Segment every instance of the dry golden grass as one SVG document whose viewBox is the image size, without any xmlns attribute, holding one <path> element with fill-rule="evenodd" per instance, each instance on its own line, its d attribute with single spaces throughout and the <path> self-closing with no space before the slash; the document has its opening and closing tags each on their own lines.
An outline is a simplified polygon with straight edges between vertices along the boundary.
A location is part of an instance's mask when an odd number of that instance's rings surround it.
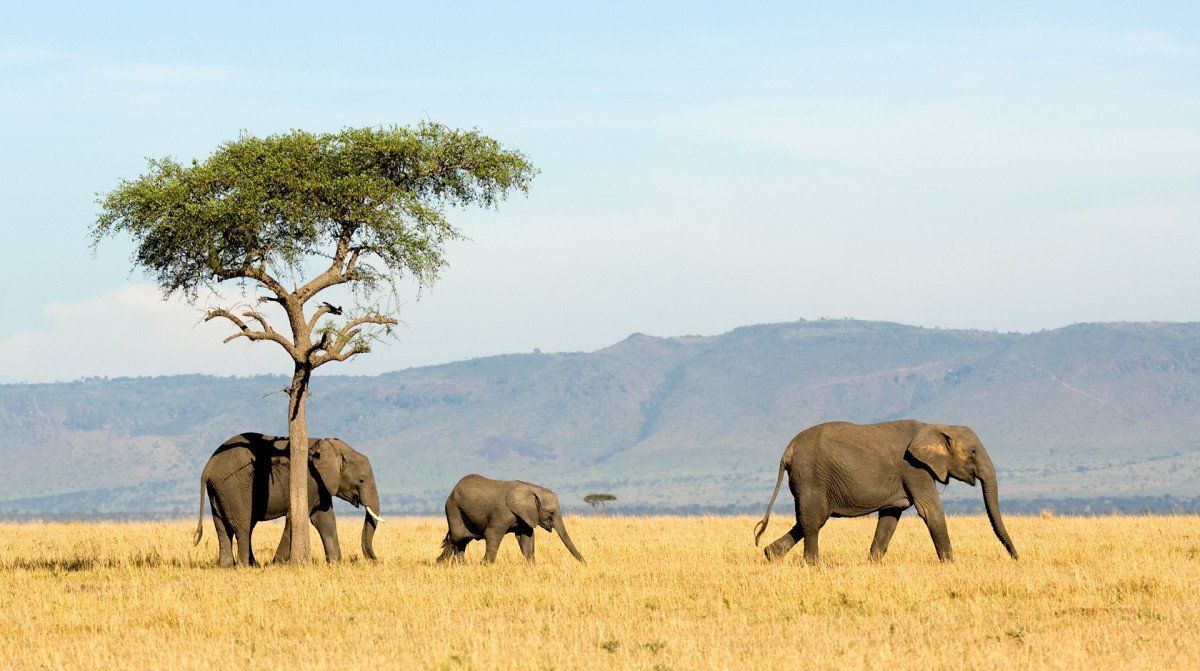
<svg viewBox="0 0 1200 671">
<path fill-rule="evenodd" d="M 554 537 L 538 531 L 538 565 L 525 566 L 513 538 L 507 538 L 496 566 L 479 565 L 482 548 L 473 543 L 466 565 L 433 565 L 445 526 L 436 518 L 397 519 L 380 528 L 376 541 L 380 564 L 351 560 L 336 566 L 218 570 L 211 521 L 199 548 L 190 546 L 192 524 L 0 524 L 0 668 L 187 669 L 242 668 L 417 669 L 1068 668 L 1200 668 L 1200 519 L 1192 517 L 1097 518 L 1009 518 L 1009 528 L 1023 556 L 1019 562 L 1008 559 L 981 516 L 950 519 L 957 564 L 940 565 L 921 521 L 905 516 L 882 565 L 866 561 L 874 520 L 832 520 L 822 533 L 822 566 L 806 568 L 797 550 L 780 564 L 766 564 L 751 543 L 751 518 L 571 518 L 567 524 L 590 564 L 576 564 Z M 280 530 L 276 523 L 259 528 L 255 554 L 269 559 Z M 358 524 L 345 523 L 341 535 L 346 550 L 356 546 Z M 776 515 L 767 539 L 785 531 L 789 516 Z"/>
</svg>

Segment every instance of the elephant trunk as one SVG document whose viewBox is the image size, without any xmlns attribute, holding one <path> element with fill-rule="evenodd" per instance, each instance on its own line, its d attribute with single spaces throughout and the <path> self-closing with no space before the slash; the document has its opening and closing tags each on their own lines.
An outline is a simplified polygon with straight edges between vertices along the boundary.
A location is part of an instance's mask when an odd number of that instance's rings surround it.
<svg viewBox="0 0 1200 671">
<path fill-rule="evenodd" d="M 363 556 L 370 560 L 376 560 L 377 558 L 373 549 L 373 539 L 379 520 L 378 516 L 379 506 L 379 495 L 372 485 L 369 490 L 365 491 L 362 500 L 365 511 L 361 540 Z"/>
<path fill-rule="evenodd" d="M 976 474 L 981 483 L 986 512 L 994 532 L 1014 560 L 1018 557 L 1018 553 L 1006 529 L 1000 512 L 995 468 L 987 453 L 980 449 L 976 456 L 977 469 Z"/>
<path fill-rule="evenodd" d="M 575 559 L 582 563 L 586 563 L 584 559 L 573 543 L 566 529 L 561 517 L 556 517 L 554 523 L 554 528 L 557 532 L 562 542 Z"/>
</svg>

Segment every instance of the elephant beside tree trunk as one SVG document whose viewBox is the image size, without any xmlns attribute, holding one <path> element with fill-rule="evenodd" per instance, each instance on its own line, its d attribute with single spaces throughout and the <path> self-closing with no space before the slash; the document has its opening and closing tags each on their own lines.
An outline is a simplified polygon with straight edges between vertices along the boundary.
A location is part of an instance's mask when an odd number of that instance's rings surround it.
<svg viewBox="0 0 1200 671">
<path fill-rule="evenodd" d="M 290 492 L 290 439 L 245 432 L 226 440 L 210 458 L 201 475 L 200 517 L 193 541 L 196 545 L 202 537 L 204 496 L 208 494 L 219 545 L 220 566 L 253 565 L 255 561 L 251 548 L 251 533 L 258 522 L 282 517 L 288 512 Z M 371 466 L 366 457 L 338 439 L 310 439 L 308 451 L 308 501 L 309 519 L 320 535 L 327 561 L 339 561 L 341 554 L 332 500 L 336 497 L 366 509 L 362 539 L 363 556 L 374 560 L 373 537 L 378 522 L 379 496 Z M 278 562 L 289 560 L 292 543 L 292 522 L 288 519 L 274 559 Z M 237 548 L 236 558 L 233 547 L 235 540 Z"/>
</svg>

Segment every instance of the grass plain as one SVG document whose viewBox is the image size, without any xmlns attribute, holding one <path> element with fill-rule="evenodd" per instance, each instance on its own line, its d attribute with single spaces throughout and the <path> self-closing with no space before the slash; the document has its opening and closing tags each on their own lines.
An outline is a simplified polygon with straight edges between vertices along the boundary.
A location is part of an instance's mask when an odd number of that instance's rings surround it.
<svg viewBox="0 0 1200 671">
<path fill-rule="evenodd" d="M 576 564 L 554 536 L 538 531 L 538 564 L 525 566 L 513 538 L 507 537 L 496 565 L 480 565 L 481 543 L 473 543 L 463 565 L 434 565 L 445 521 L 435 518 L 390 519 L 377 533 L 378 564 L 357 560 L 358 522 L 343 521 L 341 533 L 345 563 L 219 570 L 210 520 L 200 547 L 190 545 L 193 523 L 0 523 L 0 669 L 211 669 L 215 668 L 462 669 L 1129 668 L 1200 668 L 1200 517 L 1010 517 L 1007 522 L 1022 558 L 1009 560 L 982 517 L 954 517 L 948 522 L 957 562 L 940 565 L 921 520 L 905 515 L 883 563 L 866 561 L 874 519 L 832 520 L 821 533 L 822 565 L 807 568 L 797 550 L 780 563 L 766 564 L 751 541 L 752 517 L 568 517 L 567 525 L 589 564 Z M 281 528 L 276 522 L 257 529 L 254 552 L 269 560 Z M 774 539 L 790 525 L 787 513 L 776 514 L 764 540 Z"/>
</svg>

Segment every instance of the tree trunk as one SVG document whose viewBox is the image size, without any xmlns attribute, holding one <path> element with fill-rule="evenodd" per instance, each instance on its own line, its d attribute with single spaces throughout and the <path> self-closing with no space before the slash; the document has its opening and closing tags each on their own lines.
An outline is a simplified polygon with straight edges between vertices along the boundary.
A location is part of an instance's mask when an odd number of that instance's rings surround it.
<svg viewBox="0 0 1200 671">
<path fill-rule="evenodd" d="M 306 404 L 311 370 L 305 365 L 297 362 L 289 394 L 288 421 L 289 435 L 289 504 L 287 516 L 291 529 L 290 562 L 294 564 L 309 564 L 312 560 L 309 531 L 308 478 L 308 441 L 306 419 Z"/>
</svg>

